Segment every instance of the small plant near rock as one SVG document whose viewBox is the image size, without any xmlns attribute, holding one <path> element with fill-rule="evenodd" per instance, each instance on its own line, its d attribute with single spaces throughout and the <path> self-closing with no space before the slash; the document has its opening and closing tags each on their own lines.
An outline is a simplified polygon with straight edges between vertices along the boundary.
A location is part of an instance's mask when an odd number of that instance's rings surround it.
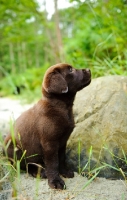
<svg viewBox="0 0 127 200">
<path fill-rule="evenodd" d="M 121 150 L 122 154 L 121 157 L 116 156 L 113 152 L 111 152 L 109 148 L 106 146 L 102 147 L 107 150 L 112 158 L 114 166 L 113 164 L 113 166 L 107 163 L 103 162 L 101 163 L 106 167 L 108 167 L 116 171 L 120 174 L 121 174 L 122 177 L 120 178 L 123 178 L 125 181 L 127 185 L 127 157 L 122 147 L 121 146 Z"/>
<path fill-rule="evenodd" d="M 94 169 L 91 169 L 91 165 L 92 151 L 92 146 L 90 147 L 89 152 L 88 160 L 85 166 L 81 169 L 80 164 L 80 158 L 81 148 L 80 139 L 78 142 L 78 155 L 79 167 L 78 165 L 79 170 L 79 174 L 81 174 L 83 176 L 87 177 L 88 179 L 87 183 L 84 185 L 82 189 L 84 189 L 98 176 L 101 169 L 102 169 L 106 166 L 95 167 Z"/>
<path fill-rule="evenodd" d="M 84 167 L 82 169 L 80 165 L 81 161 L 80 162 L 81 156 L 81 142 L 79 139 L 78 144 L 78 161 L 79 165 L 78 167 L 79 171 L 78 171 L 80 175 L 87 177 L 88 179 L 88 181 L 83 187 L 84 190 L 97 176 L 100 176 L 100 172 L 105 169 L 108 168 L 112 169 L 114 171 L 118 172 L 118 174 L 121 174 L 120 178 L 125 180 L 126 188 L 127 186 L 127 157 L 123 149 L 121 149 L 122 153 L 122 157 L 119 157 L 117 156 L 113 153 L 110 150 L 106 145 L 101 148 L 103 148 L 108 151 L 109 155 L 111 156 L 113 161 L 113 165 L 110 164 L 103 161 L 103 162 L 98 161 L 98 165 L 97 163 L 94 167 L 90 165 L 92 164 L 91 163 L 93 151 L 93 147 L 91 146 L 89 149 L 88 160 Z M 120 166 L 122 167 L 119 167 Z"/>
</svg>

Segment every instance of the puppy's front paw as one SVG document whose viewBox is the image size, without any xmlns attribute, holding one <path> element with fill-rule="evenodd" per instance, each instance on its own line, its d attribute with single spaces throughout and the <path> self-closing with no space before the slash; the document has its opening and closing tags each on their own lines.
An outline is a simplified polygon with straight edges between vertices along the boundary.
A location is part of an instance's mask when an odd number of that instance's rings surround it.
<svg viewBox="0 0 127 200">
<path fill-rule="evenodd" d="M 73 178 L 74 176 L 74 172 L 72 171 L 67 171 L 65 170 L 61 172 L 61 175 L 65 178 Z"/>
<path fill-rule="evenodd" d="M 56 178 L 52 180 L 48 180 L 48 182 L 49 186 L 53 189 L 66 189 L 66 186 L 63 180 L 59 177 Z"/>
</svg>

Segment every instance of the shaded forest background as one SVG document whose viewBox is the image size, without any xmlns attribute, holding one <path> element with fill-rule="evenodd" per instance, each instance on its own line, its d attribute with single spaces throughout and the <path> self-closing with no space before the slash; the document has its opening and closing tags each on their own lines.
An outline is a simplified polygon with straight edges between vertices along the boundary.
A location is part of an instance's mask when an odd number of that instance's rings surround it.
<svg viewBox="0 0 127 200">
<path fill-rule="evenodd" d="M 35 96 L 39 94 L 44 73 L 47 68 L 52 65 L 59 62 L 66 62 L 71 64 L 77 68 L 81 68 L 86 67 L 91 69 L 93 78 L 110 74 L 127 75 L 127 0 L 82 0 L 70 0 L 72 6 L 64 9 L 58 9 L 58 0 L 53 0 L 55 11 L 50 20 L 46 9 L 42 11 L 40 10 L 38 2 L 35 0 L 0 0 L 0 96 L 19 94 L 21 94 L 23 90 L 30 94 L 33 90 Z M 42 0 L 43 4 L 46 5 L 46 0 Z"/>
</svg>

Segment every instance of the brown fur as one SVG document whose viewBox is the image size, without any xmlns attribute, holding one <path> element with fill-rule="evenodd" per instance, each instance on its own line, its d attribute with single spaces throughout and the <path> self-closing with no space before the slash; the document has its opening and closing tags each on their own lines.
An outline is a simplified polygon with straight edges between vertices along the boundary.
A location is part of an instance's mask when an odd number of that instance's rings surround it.
<svg viewBox="0 0 127 200">
<path fill-rule="evenodd" d="M 60 178 L 59 174 L 63 175 L 61 176 L 72 178 L 75 174 L 72 172 L 67 170 L 65 162 L 65 156 L 66 144 L 69 137 L 74 128 L 74 120 L 72 108 L 76 92 L 89 85 L 91 79 L 91 75 L 90 70 L 86 69 L 81 70 L 77 70 L 68 64 L 61 63 L 50 67 L 46 72 L 44 78 L 43 82 L 42 87 L 43 98 L 36 104 L 31 108 L 25 112 L 15 121 L 14 126 L 15 139 L 17 148 L 16 154 L 19 161 L 25 149 L 26 151 L 25 158 L 21 162 L 21 169 L 26 169 L 26 164 L 30 163 L 28 169 L 33 176 L 37 176 L 37 166 L 31 163 L 41 164 L 45 169 L 41 169 L 40 176 L 46 178 L 47 176 L 49 185 L 51 188 L 64 189 L 64 181 Z M 8 134 L 5 140 L 6 145 L 10 141 L 7 151 L 9 158 L 13 158 L 14 154 L 14 146 L 12 141 L 11 134 Z"/>
</svg>

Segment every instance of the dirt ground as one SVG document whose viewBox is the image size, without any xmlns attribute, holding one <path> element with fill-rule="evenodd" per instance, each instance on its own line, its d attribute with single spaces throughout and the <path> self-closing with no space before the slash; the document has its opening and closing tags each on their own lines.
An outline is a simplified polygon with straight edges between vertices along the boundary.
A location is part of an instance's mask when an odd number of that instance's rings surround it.
<svg viewBox="0 0 127 200">
<path fill-rule="evenodd" d="M 80 176 L 76 173 L 75 172 L 75 177 L 71 179 L 64 179 L 64 180 L 66 184 L 66 190 L 61 191 L 55 190 L 50 189 L 49 187 L 46 179 L 40 180 L 38 180 L 30 176 L 25 175 L 27 174 L 22 174 L 20 179 L 20 183 L 16 183 L 17 187 L 19 187 L 19 193 L 18 195 L 21 200 L 127 200 L 127 184 L 125 181 L 121 180 L 108 180 L 104 178 L 97 178 L 91 182 L 88 186 L 83 189 L 87 182 L 88 184 L 88 179 L 85 177 Z"/>
</svg>

